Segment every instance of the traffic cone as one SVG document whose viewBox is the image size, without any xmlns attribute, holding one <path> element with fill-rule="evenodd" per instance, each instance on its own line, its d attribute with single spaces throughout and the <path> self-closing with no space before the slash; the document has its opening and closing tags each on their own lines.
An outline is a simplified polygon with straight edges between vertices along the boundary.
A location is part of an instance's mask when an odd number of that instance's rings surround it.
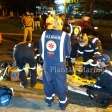
<svg viewBox="0 0 112 112">
<path fill-rule="evenodd" d="M 0 33 L 0 45 L 2 42 L 3 38 L 2 37 L 2 33 Z"/>
</svg>

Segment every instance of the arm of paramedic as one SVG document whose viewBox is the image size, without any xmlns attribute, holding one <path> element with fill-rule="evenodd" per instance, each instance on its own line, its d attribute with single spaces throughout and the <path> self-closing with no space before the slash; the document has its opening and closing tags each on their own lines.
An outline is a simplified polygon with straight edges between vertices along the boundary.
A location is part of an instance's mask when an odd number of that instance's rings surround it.
<svg viewBox="0 0 112 112">
<path fill-rule="evenodd" d="M 84 53 L 84 48 L 82 46 L 78 45 L 77 51 L 77 55 L 81 55 L 81 57 Z"/>
<path fill-rule="evenodd" d="M 41 36 L 41 37 L 39 41 L 39 46 L 40 54 L 42 57 L 42 53 L 45 51 L 43 51 L 44 47 L 44 43 L 46 34 L 46 31 L 44 31 Z"/>
<path fill-rule="evenodd" d="M 35 58 L 36 60 L 39 55 L 41 56 L 42 54 L 42 44 L 43 32 L 42 35 L 38 42 L 36 43 L 35 48 L 36 53 Z M 39 51 L 38 53 L 36 52 Z"/>
<path fill-rule="evenodd" d="M 98 52 L 102 52 L 102 45 L 100 40 L 97 40 L 96 44 L 95 42 L 96 48 L 95 46 L 96 52 L 100 51 Z"/>
<path fill-rule="evenodd" d="M 65 41 L 64 49 L 66 57 L 70 57 L 71 51 L 71 43 L 70 36 L 66 34 Z"/>
<path fill-rule="evenodd" d="M 32 17 L 32 28 L 34 31 L 34 19 Z"/>
</svg>

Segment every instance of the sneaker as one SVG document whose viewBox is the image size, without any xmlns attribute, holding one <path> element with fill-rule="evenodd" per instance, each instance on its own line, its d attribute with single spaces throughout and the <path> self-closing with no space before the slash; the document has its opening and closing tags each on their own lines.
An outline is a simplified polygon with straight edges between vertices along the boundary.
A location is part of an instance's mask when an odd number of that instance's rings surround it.
<svg viewBox="0 0 112 112">
<path fill-rule="evenodd" d="M 59 103 L 59 106 L 61 110 L 65 110 L 68 104 L 67 102 L 65 103 Z"/>
<path fill-rule="evenodd" d="M 48 105 L 48 107 L 51 107 L 52 105 L 53 99 L 48 100 L 50 99 L 45 99 L 45 101 Z"/>
</svg>

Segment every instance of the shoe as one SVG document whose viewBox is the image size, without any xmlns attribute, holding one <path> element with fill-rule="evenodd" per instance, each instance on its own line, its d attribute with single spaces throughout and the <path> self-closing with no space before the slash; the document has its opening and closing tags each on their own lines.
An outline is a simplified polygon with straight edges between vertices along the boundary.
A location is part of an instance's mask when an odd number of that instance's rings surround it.
<svg viewBox="0 0 112 112">
<path fill-rule="evenodd" d="M 45 99 L 45 101 L 48 105 L 48 107 L 51 107 L 52 105 L 53 99 L 48 100 L 50 99 Z"/>
<path fill-rule="evenodd" d="M 22 85 L 24 84 L 20 83 L 20 87 L 23 88 L 27 88 L 29 86 L 25 85 Z"/>
<path fill-rule="evenodd" d="M 64 103 L 59 103 L 59 106 L 61 110 L 65 110 L 68 104 L 68 102 Z"/>
</svg>

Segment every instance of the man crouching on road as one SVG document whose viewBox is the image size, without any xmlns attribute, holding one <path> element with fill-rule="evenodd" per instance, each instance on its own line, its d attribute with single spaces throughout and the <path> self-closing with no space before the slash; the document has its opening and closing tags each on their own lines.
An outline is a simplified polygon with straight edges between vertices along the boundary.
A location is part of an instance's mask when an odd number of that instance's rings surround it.
<svg viewBox="0 0 112 112">
<path fill-rule="evenodd" d="M 34 50 L 32 44 L 27 42 L 22 42 L 17 44 L 16 44 L 13 50 L 13 56 L 16 62 L 16 64 L 19 69 L 19 78 L 21 82 L 20 85 L 25 88 L 29 87 L 28 86 L 27 76 L 26 76 L 24 68 L 26 63 L 28 63 L 30 67 L 29 69 L 31 80 L 31 87 L 34 87 L 36 83 L 36 69 L 34 55 Z"/>
</svg>

